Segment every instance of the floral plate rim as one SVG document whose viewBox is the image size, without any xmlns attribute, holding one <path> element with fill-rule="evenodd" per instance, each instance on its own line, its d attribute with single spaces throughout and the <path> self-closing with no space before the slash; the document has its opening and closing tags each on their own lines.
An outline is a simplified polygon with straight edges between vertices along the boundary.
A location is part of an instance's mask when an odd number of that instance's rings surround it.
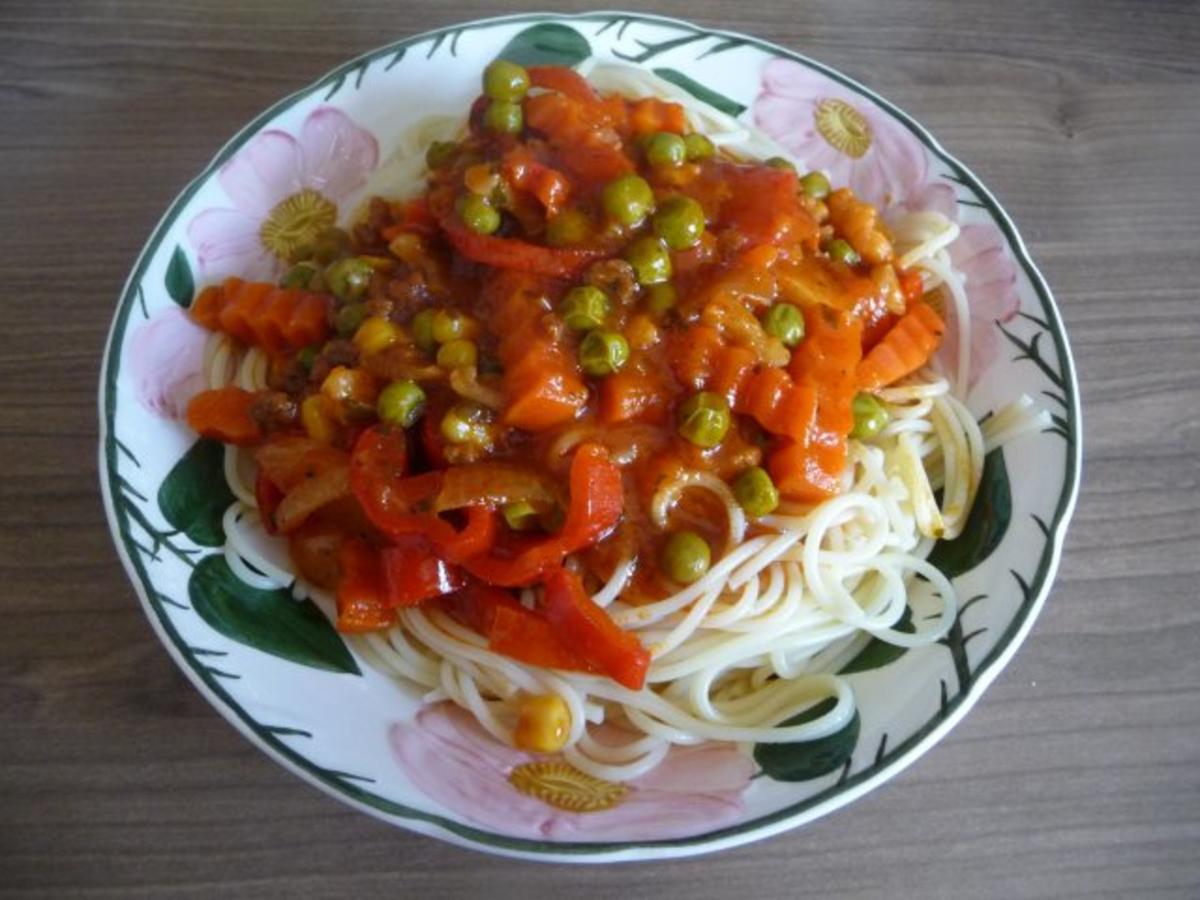
<svg viewBox="0 0 1200 900">
<path fill-rule="evenodd" d="M 1058 569 L 1065 533 L 1076 504 L 1082 460 L 1078 381 L 1065 330 L 1053 297 L 1009 215 L 980 180 L 915 119 L 866 86 L 832 68 L 788 48 L 743 33 L 702 27 L 676 18 L 616 10 L 571 13 L 535 12 L 476 19 L 416 34 L 363 53 L 276 102 L 235 133 L 172 201 L 145 243 L 126 282 L 106 342 L 99 387 L 99 473 L 106 518 L 124 568 L 160 641 L 194 686 L 239 731 L 281 765 L 333 797 L 386 822 L 462 846 L 508 856 L 541 861 L 601 862 L 687 856 L 733 847 L 781 833 L 840 808 L 895 776 L 927 751 L 964 717 L 1020 647 L 1040 612 Z M 575 22 L 622 20 L 668 26 L 699 36 L 735 41 L 799 63 L 872 100 L 903 126 L 971 188 L 1002 232 L 1038 298 L 1058 357 L 1067 405 L 1066 454 L 1064 482 L 1029 591 L 1033 596 L 975 671 L 972 685 L 949 706 L 889 753 L 890 759 L 873 765 L 821 793 L 779 811 L 712 832 L 674 839 L 562 843 L 510 837 L 379 797 L 336 778 L 317 767 L 258 725 L 218 683 L 182 652 L 173 625 L 148 601 L 149 578 L 140 559 L 130 552 L 127 530 L 113 502 L 117 448 L 112 427 L 116 412 L 119 348 L 135 299 L 136 289 L 174 222 L 188 202 L 228 158 L 285 109 L 325 86 L 340 86 L 348 75 L 382 56 L 468 30 L 538 21 Z"/>
</svg>

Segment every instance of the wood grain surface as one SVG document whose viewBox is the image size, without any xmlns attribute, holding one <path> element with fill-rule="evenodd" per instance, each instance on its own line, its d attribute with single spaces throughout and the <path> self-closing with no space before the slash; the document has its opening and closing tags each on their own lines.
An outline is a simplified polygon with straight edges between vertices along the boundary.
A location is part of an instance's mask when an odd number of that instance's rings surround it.
<svg viewBox="0 0 1200 900">
<path fill-rule="evenodd" d="M 140 247 L 170 200 L 237 128 L 275 100 L 371 46 L 438 25 L 523 8 L 453 0 L 332 4 L 308 0 L 76 2 L 5 0 L 0 6 L 0 485 L 0 897 L 375 897 L 767 898 L 1200 897 L 1200 464 L 1200 277 L 1200 6 L 1186 2 L 826 2 L 665 0 L 653 10 L 770 38 L 859 77 L 920 119 L 991 187 L 1015 218 L 1060 302 L 1082 378 L 1085 461 L 1083 489 L 1057 584 L 1027 644 L 967 719 L 940 745 L 884 788 L 807 828 L 732 852 L 680 862 L 590 868 L 540 867 L 474 854 L 388 827 L 334 802 L 276 766 L 228 726 L 184 680 L 152 633 L 114 555 L 98 496 L 96 387 L 100 354 L 118 292 Z"/>
</svg>

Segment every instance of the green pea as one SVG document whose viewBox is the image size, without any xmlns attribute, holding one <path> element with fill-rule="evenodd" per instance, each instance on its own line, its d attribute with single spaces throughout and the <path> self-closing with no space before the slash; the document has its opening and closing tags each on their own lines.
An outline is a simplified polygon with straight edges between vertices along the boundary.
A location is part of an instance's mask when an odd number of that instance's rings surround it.
<svg viewBox="0 0 1200 900">
<path fill-rule="evenodd" d="M 507 134 L 517 134 L 522 130 L 523 124 L 522 106 L 518 103 L 505 101 L 493 100 L 486 109 L 483 119 L 485 127 L 493 132 Z"/>
<path fill-rule="evenodd" d="M 374 271 L 369 262 L 360 258 L 345 258 L 332 263 L 325 269 L 324 277 L 330 291 L 340 299 L 353 301 L 358 299 L 365 294 Z"/>
<path fill-rule="evenodd" d="M 645 310 L 653 316 L 661 316 L 675 307 L 678 301 L 677 291 L 674 285 L 669 282 L 662 282 L 645 287 Z"/>
<path fill-rule="evenodd" d="M 516 531 L 528 531 L 536 527 L 538 519 L 538 512 L 528 501 L 515 501 L 504 505 L 501 509 L 503 518 L 510 529 Z"/>
<path fill-rule="evenodd" d="M 756 518 L 766 515 L 775 510 L 779 502 L 779 493 L 770 476 L 762 467 L 754 466 L 743 471 L 734 482 L 732 487 L 735 498 L 747 514 Z"/>
<path fill-rule="evenodd" d="M 316 360 L 317 356 L 317 349 L 311 346 L 303 348 L 299 351 L 296 357 L 297 362 L 307 371 L 311 371 Z"/>
<path fill-rule="evenodd" d="M 827 197 L 831 190 L 830 182 L 824 174 L 818 171 L 806 173 L 800 180 L 800 186 L 807 196 L 814 199 L 821 200 Z"/>
<path fill-rule="evenodd" d="M 870 393 L 860 392 L 854 398 L 852 405 L 852 410 L 854 418 L 854 426 L 850 436 L 860 440 L 866 440 L 876 436 L 884 429 L 889 422 L 891 417 L 886 407 L 880 400 Z"/>
<path fill-rule="evenodd" d="M 568 328 L 574 331 L 583 332 L 601 327 L 609 313 L 611 305 L 608 296 L 600 289 L 591 285 L 582 285 L 573 288 L 566 294 L 559 306 L 559 312 Z"/>
<path fill-rule="evenodd" d="M 483 93 L 492 100 L 507 101 L 519 101 L 524 97 L 530 87 L 530 78 L 525 68 L 517 64 L 498 58 L 484 69 L 482 79 Z"/>
<path fill-rule="evenodd" d="M 644 237 L 633 242 L 625 251 L 625 259 L 633 266 L 639 284 L 646 285 L 656 284 L 669 280 L 672 274 L 672 266 L 670 257 L 665 246 L 658 238 Z"/>
<path fill-rule="evenodd" d="M 324 287 L 324 282 L 322 269 L 316 262 L 306 261 L 295 265 L 286 273 L 280 283 L 283 288 L 297 288 L 307 290 L 319 290 Z"/>
<path fill-rule="evenodd" d="M 410 321 L 409 325 L 413 340 L 417 347 L 428 353 L 433 352 L 438 344 L 434 337 L 433 324 L 437 311 L 431 308 L 426 308 L 415 314 Z"/>
<path fill-rule="evenodd" d="M 655 234 L 665 242 L 668 248 L 675 250 L 684 250 L 696 244 L 705 231 L 705 214 L 701 205 L 695 200 L 686 196 L 677 196 L 669 199 L 655 212 L 653 219 L 653 227 Z"/>
<path fill-rule="evenodd" d="M 585 212 L 575 209 L 567 209 L 559 213 L 546 224 L 546 240 L 549 245 L 557 247 L 579 245 L 588 240 L 592 230 L 592 222 Z"/>
<path fill-rule="evenodd" d="M 586 374 L 597 377 L 609 375 L 621 369 L 628 360 L 630 351 L 628 343 L 622 335 L 612 332 L 594 330 L 587 333 L 580 345 L 579 352 L 580 366 Z"/>
<path fill-rule="evenodd" d="M 795 171 L 796 167 L 791 161 L 783 157 L 777 156 L 766 159 L 764 165 L 777 169 Z"/>
<path fill-rule="evenodd" d="M 416 423 L 424 412 L 426 397 L 425 393 L 417 383 L 410 379 L 401 379 L 391 383 L 381 391 L 377 399 L 377 413 L 381 421 L 407 428 Z"/>
<path fill-rule="evenodd" d="M 431 321 L 431 333 L 433 340 L 439 344 L 465 337 L 472 331 L 473 322 L 468 316 L 460 312 L 452 310 L 439 309 L 433 313 Z"/>
<path fill-rule="evenodd" d="M 641 223 L 654 207 L 654 196 L 649 184 L 637 174 L 626 174 L 606 184 L 602 191 L 601 198 L 602 205 L 607 215 L 616 222 L 622 225 L 632 227 Z"/>
<path fill-rule="evenodd" d="M 449 164 L 458 152 L 459 146 L 456 142 L 448 141 L 434 141 L 428 146 L 425 159 L 429 169 L 437 169 Z"/>
<path fill-rule="evenodd" d="M 335 329 L 340 336 L 347 337 L 352 336 L 367 317 L 368 311 L 366 303 L 349 303 L 342 306 L 337 312 L 335 318 Z"/>
<path fill-rule="evenodd" d="M 648 164 L 656 168 L 667 168 L 681 165 L 686 159 L 686 143 L 681 136 L 668 132 L 658 132 L 650 137 L 645 146 L 645 153 Z"/>
<path fill-rule="evenodd" d="M 858 264 L 861 260 L 860 256 L 849 243 L 844 240 L 839 238 L 830 242 L 827 248 L 827 253 L 831 259 L 853 266 Z"/>
<path fill-rule="evenodd" d="M 693 531 L 678 531 L 670 535 L 663 548 L 661 555 L 661 567 L 664 573 L 675 582 L 682 584 L 689 584 L 698 580 L 708 571 L 711 564 L 711 550 L 708 544 L 700 535 Z"/>
<path fill-rule="evenodd" d="M 466 193 L 457 204 L 459 217 L 467 227 L 479 234 L 491 234 L 499 228 L 501 221 L 500 213 L 483 198 L 472 193 Z"/>
<path fill-rule="evenodd" d="M 678 430 L 681 436 L 696 446 L 703 448 L 710 448 L 716 446 L 724 438 L 731 424 L 731 415 L 728 403 L 722 395 L 713 392 L 702 391 L 689 398 L 680 408 L 678 414 Z"/>
<path fill-rule="evenodd" d="M 445 343 L 439 348 L 436 357 L 437 364 L 443 368 L 452 369 L 475 366 L 478 358 L 477 347 L 473 341 L 465 339 L 456 339 Z"/>
<path fill-rule="evenodd" d="M 685 136 L 684 140 L 686 152 L 686 158 L 690 161 L 702 161 L 715 156 L 715 147 L 711 140 L 701 133 L 693 133 Z"/>
<path fill-rule="evenodd" d="M 465 402 L 456 405 L 446 412 L 440 424 L 441 435 L 448 443 L 459 444 L 469 443 L 476 444 L 488 444 L 488 432 L 485 420 L 487 414 L 477 403 Z"/>
<path fill-rule="evenodd" d="M 794 347 L 803 339 L 805 332 L 805 322 L 802 314 L 796 306 L 787 302 L 779 302 L 770 307 L 762 319 L 763 328 L 768 334 L 777 338 L 787 347 Z"/>
</svg>

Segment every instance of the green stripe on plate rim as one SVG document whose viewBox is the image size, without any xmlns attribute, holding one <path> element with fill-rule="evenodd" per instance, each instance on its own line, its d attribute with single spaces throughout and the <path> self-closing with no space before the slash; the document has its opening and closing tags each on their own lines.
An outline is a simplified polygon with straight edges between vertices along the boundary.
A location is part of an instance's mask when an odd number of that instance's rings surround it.
<svg viewBox="0 0 1200 900">
<path fill-rule="evenodd" d="M 852 791 L 870 780 L 885 780 L 917 757 L 917 747 L 942 725 L 947 727 L 972 705 L 1000 669 L 997 664 L 1018 634 L 1031 625 L 1031 614 L 1040 604 L 1057 563 L 1066 526 L 1075 503 L 1081 459 L 1077 379 L 1060 318 L 1047 286 L 1006 212 L 976 176 L 943 148 L 932 135 L 906 113 L 864 85 L 808 57 L 748 35 L 704 28 L 667 17 L 612 11 L 570 15 L 540 13 L 495 17 L 421 33 L 362 54 L 274 104 L 240 130 L 174 200 L 145 246 L 127 282 L 107 342 L 101 380 L 100 449 L 102 495 L 120 539 L 118 548 L 154 625 L 168 637 L 177 662 L 196 685 L 219 701 L 218 708 L 229 721 L 255 738 L 275 758 L 324 789 L 378 813 L 430 824 L 470 843 L 531 856 L 591 856 L 639 849 L 696 848 L 716 843 L 731 845 L 751 840 L 760 831 L 776 832 L 786 822 Z M 1047 538 L 1024 605 L 974 672 L 975 682 L 903 742 L 863 770 L 816 795 L 777 812 L 727 828 L 685 838 L 654 841 L 564 843 L 511 838 L 408 807 L 341 780 L 280 741 L 275 732 L 257 723 L 225 690 L 216 677 L 194 658 L 160 605 L 148 600 L 154 589 L 139 553 L 131 545 L 128 516 L 113 500 L 118 472 L 118 442 L 114 433 L 116 391 L 120 360 L 118 353 L 144 272 L 182 209 L 209 177 L 267 122 L 302 99 L 333 84 L 341 84 L 350 72 L 429 40 L 443 42 L 448 35 L 501 25 L 549 21 L 647 23 L 669 27 L 702 37 L 741 41 L 774 56 L 792 59 L 815 70 L 879 104 L 902 123 L 978 197 L 1003 232 L 1040 300 L 1054 344 L 1067 399 L 1066 475 Z"/>
</svg>

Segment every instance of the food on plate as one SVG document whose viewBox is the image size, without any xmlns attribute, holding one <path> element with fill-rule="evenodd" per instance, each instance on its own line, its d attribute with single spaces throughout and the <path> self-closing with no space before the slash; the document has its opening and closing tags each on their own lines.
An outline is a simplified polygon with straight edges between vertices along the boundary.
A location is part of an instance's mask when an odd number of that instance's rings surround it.
<svg viewBox="0 0 1200 900">
<path fill-rule="evenodd" d="M 837 672 L 872 639 L 909 647 L 938 640 L 958 611 L 952 584 L 925 559 L 936 540 L 960 534 L 975 497 L 988 444 L 1041 426 L 1027 400 L 1005 412 L 1003 433 L 981 429 L 935 359 L 948 321 L 968 322 L 961 282 L 943 277 L 956 226 L 933 212 L 891 219 L 825 175 L 785 158 L 766 138 L 676 93 L 642 69 L 600 66 L 591 73 L 497 61 L 488 66 L 459 137 L 429 144 L 420 181 L 387 185 L 345 229 L 330 228 L 299 250 L 279 285 L 229 278 L 200 292 L 190 315 L 213 333 L 205 359 L 209 389 L 191 399 L 186 420 L 198 434 L 227 443 L 227 474 L 239 502 L 226 518 L 227 558 L 241 571 L 331 599 L 337 626 L 376 667 L 468 710 L 496 738 L 534 752 L 562 752 L 573 766 L 601 778 L 629 779 L 653 767 L 674 744 L 703 740 L 779 742 L 819 739 L 854 716 L 854 694 Z M 602 722 L 629 737 L 620 745 L 593 736 Z M 821 715 L 796 723 L 796 716 L 831 698 Z M 287 566 L 274 563 L 269 548 L 286 547 Z M 917 629 L 899 627 L 910 609 Z"/>
</svg>

